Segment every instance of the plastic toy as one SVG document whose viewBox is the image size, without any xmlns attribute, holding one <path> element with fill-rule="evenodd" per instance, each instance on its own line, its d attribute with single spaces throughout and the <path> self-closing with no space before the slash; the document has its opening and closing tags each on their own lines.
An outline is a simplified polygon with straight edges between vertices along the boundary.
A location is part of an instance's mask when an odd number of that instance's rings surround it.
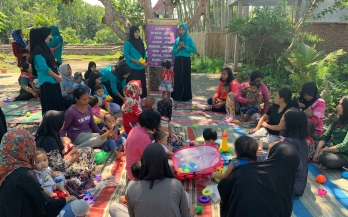
<svg viewBox="0 0 348 217">
<path fill-rule="evenodd" d="M 97 198 L 97 197 L 91 194 L 90 195 L 86 195 L 81 199 L 87 202 L 89 205 L 90 203 L 90 205 L 94 203 Z"/>
<path fill-rule="evenodd" d="M 194 141 L 194 146 L 199 146 L 200 143 L 197 141 L 195 143 Z"/>
<path fill-rule="evenodd" d="M 140 64 L 144 65 L 145 66 L 149 65 L 147 64 L 145 59 L 141 58 L 139 60 Z"/>
<path fill-rule="evenodd" d="M 202 195 L 199 197 L 199 202 L 203 203 L 207 203 L 211 200 L 210 199 L 208 196 Z"/>
<path fill-rule="evenodd" d="M 95 163 L 97 164 L 101 164 L 105 162 L 108 157 L 108 153 L 104 151 L 99 152 L 94 154 Z"/>
<path fill-rule="evenodd" d="M 91 194 L 90 191 L 84 191 L 85 196 L 86 195 L 90 195 Z"/>
<path fill-rule="evenodd" d="M 107 95 L 105 99 L 103 101 L 103 105 L 107 104 L 105 103 L 111 101 L 111 96 L 109 95 Z"/>
<path fill-rule="evenodd" d="M 202 194 L 205 196 L 209 196 L 213 194 L 213 189 L 211 187 L 207 187 L 202 190 Z"/>
<path fill-rule="evenodd" d="M 31 115 L 31 113 L 30 112 L 26 112 L 26 117 L 32 116 Z"/>
<path fill-rule="evenodd" d="M 348 172 L 344 171 L 343 173 L 342 171 L 342 177 L 346 179 L 348 179 Z"/>
<path fill-rule="evenodd" d="M 196 212 L 196 214 L 202 214 L 203 210 L 202 206 L 198 206 L 200 205 L 196 206 L 195 210 Z"/>
<path fill-rule="evenodd" d="M 195 108 L 195 106 L 193 104 L 191 107 L 191 110 L 194 110 Z"/>
<path fill-rule="evenodd" d="M 222 174 L 224 174 L 226 172 L 227 168 L 222 168 L 218 171 L 216 171 Z M 216 178 L 213 180 L 217 183 L 218 183 L 222 180 L 217 178 Z"/>
<path fill-rule="evenodd" d="M 227 141 L 228 133 L 227 135 L 226 131 L 225 129 L 222 135 L 222 144 L 220 148 L 220 152 L 223 153 L 230 153 L 231 151 L 228 145 L 227 146 Z"/>
<path fill-rule="evenodd" d="M 197 125 L 196 124 L 192 124 L 192 128 L 195 129 L 197 128 Z"/>
<path fill-rule="evenodd" d="M 6 99 L 2 101 L 8 103 L 11 102 L 11 99 L 9 98 L 6 98 Z"/>
<path fill-rule="evenodd" d="M 196 166 L 195 162 L 190 161 L 192 162 L 190 162 L 190 167 L 195 167 Z"/>
<path fill-rule="evenodd" d="M 189 142 L 190 147 L 191 146 L 194 146 L 194 142 Z"/>
<path fill-rule="evenodd" d="M 101 174 L 97 174 L 95 178 L 96 178 L 96 182 L 97 180 L 98 182 L 102 180 L 102 175 Z"/>
<path fill-rule="evenodd" d="M 319 188 L 318 191 L 319 196 L 321 197 L 325 197 L 327 195 L 327 191 L 325 189 Z"/>
<path fill-rule="evenodd" d="M 178 172 L 182 172 L 181 173 L 185 171 L 181 168 L 178 168 Z"/>
<path fill-rule="evenodd" d="M 319 174 L 318 176 L 317 174 L 316 181 L 321 184 L 325 183 L 326 179 L 326 178 L 323 174 Z"/>
</svg>

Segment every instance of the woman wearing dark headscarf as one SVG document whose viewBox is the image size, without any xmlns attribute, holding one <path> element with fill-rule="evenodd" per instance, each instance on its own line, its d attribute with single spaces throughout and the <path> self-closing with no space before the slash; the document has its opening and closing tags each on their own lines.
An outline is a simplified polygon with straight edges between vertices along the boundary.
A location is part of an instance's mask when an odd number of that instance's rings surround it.
<svg viewBox="0 0 348 217">
<path fill-rule="evenodd" d="M 145 98 L 147 95 L 146 74 L 145 76 L 145 66 L 139 62 L 140 57 L 141 58 L 146 59 L 146 52 L 143 41 L 142 40 L 140 36 L 140 31 L 138 27 L 133 25 L 130 29 L 129 39 L 124 43 L 124 56 L 126 60 L 126 62 L 131 69 L 131 73 L 128 77 L 127 79 L 127 83 L 132 80 L 140 80 L 142 84 L 143 89 L 142 93 L 141 98 Z"/>
<path fill-rule="evenodd" d="M 7 126 L 5 116 L 1 108 L 0 106 L 0 142 L 3 136 L 7 131 Z"/>
<path fill-rule="evenodd" d="M 122 60 L 123 58 L 114 66 L 109 66 L 105 68 L 100 71 L 101 76 L 101 80 L 103 84 L 106 88 L 109 94 L 113 98 L 113 102 L 118 104 L 118 105 L 122 106 L 123 103 L 125 98 L 124 99 L 123 89 L 125 88 L 126 84 L 126 80 L 130 74 L 131 70 L 128 65 L 127 65 L 125 60 Z"/>
<path fill-rule="evenodd" d="M 300 95 L 299 102 L 299 106 L 305 113 L 307 117 L 308 121 L 313 122 L 315 126 L 316 130 L 316 133 L 320 136 L 323 134 L 324 130 L 324 122 L 323 120 L 325 112 L 326 106 L 324 99 L 320 98 L 319 91 L 318 93 L 317 85 L 313 82 L 308 82 L 303 85 Z"/>
<path fill-rule="evenodd" d="M 62 63 L 62 52 L 64 44 L 63 38 L 61 35 L 57 26 L 49 26 L 48 28 L 51 30 L 52 38 L 47 44 L 51 51 L 52 52 L 53 52 L 55 60 L 57 64 L 57 66 L 60 66 Z"/>
<path fill-rule="evenodd" d="M 60 86 L 59 82 L 62 82 L 62 77 L 59 75 L 57 66 L 52 53 L 46 43 L 50 40 L 51 29 L 43 27 L 38 28 L 32 28 L 30 31 L 30 37 L 31 45 L 30 50 L 31 58 L 33 62 L 32 69 L 32 73 L 34 76 L 38 76 L 38 79 L 40 87 L 40 98 L 42 110 L 42 114 L 49 110 L 64 111 L 64 107 L 62 95 Z"/>
<path fill-rule="evenodd" d="M 172 98 L 177 101 L 189 101 L 192 99 L 191 80 L 191 54 L 196 52 L 196 48 L 194 43 L 192 39 L 189 35 L 187 26 L 184 24 L 180 24 L 178 29 L 179 35 L 175 41 L 173 47 L 172 52 L 175 56 L 174 69 L 175 76 L 174 77 L 174 82 L 175 86 L 174 90 L 171 94 Z"/>
<path fill-rule="evenodd" d="M 128 188 L 126 197 L 128 209 L 130 217 L 139 216 L 164 217 L 178 217 L 176 216 L 186 217 L 190 216 L 188 204 L 185 191 L 180 181 L 174 178 L 174 176 L 170 168 L 166 154 L 163 148 L 160 144 L 150 144 L 145 149 L 141 158 L 141 162 L 140 181 L 135 183 Z M 155 210 L 148 207 L 153 207 L 156 206 Z"/>
<path fill-rule="evenodd" d="M 26 58 L 29 57 L 29 54 L 27 54 L 29 47 L 23 39 L 24 35 L 23 36 L 22 30 L 14 30 L 12 33 L 12 37 L 14 41 L 12 44 L 12 47 L 14 55 L 17 59 L 17 66 L 20 67 L 21 67 L 21 65 L 22 61 L 26 61 Z"/>
<path fill-rule="evenodd" d="M 293 204 L 293 198 L 295 178 L 296 171 L 299 165 L 300 158 L 297 150 L 285 142 L 280 142 L 273 146 L 269 153 L 269 158 L 265 161 L 241 166 L 234 170 L 232 174 L 226 179 L 222 181 L 218 185 L 218 190 L 221 198 L 220 207 L 220 213 L 221 217 L 239 216 L 248 217 L 270 217 L 291 216 Z"/>
</svg>

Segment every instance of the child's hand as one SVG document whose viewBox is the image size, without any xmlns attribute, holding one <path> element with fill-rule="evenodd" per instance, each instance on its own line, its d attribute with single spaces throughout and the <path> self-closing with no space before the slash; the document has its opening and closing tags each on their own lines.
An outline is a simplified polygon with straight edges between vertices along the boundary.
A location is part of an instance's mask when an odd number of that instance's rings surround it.
<svg viewBox="0 0 348 217">
<path fill-rule="evenodd" d="M 52 192 L 49 196 L 53 198 L 57 198 L 57 194 Z"/>
<path fill-rule="evenodd" d="M 59 190 L 65 194 L 65 195 L 70 196 L 69 192 L 63 187 L 64 186 L 59 185 L 59 189 L 57 190 Z"/>
<path fill-rule="evenodd" d="M 213 172 L 211 175 L 212 180 L 213 179 L 218 178 L 215 176 L 219 173 L 216 172 Z"/>
<path fill-rule="evenodd" d="M 175 134 L 171 134 L 171 135 L 178 143 L 180 140 Z"/>
<path fill-rule="evenodd" d="M 113 98 L 111 96 L 110 99 L 107 101 L 112 102 L 113 100 Z"/>
<path fill-rule="evenodd" d="M 53 171 L 55 172 L 51 171 L 51 177 L 57 177 L 61 174 L 60 173 L 59 171 Z"/>
<path fill-rule="evenodd" d="M 168 150 L 171 152 L 173 152 L 173 147 L 171 145 L 167 145 Z"/>
<path fill-rule="evenodd" d="M 258 157 L 262 155 L 262 148 L 260 147 L 259 146 L 256 152 L 256 156 L 258 156 Z"/>
</svg>

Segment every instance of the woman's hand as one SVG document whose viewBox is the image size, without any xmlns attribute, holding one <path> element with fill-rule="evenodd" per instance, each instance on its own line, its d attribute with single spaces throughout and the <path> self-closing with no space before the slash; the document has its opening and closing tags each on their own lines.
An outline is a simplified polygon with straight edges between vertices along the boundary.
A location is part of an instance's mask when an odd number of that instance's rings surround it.
<svg viewBox="0 0 348 217">
<path fill-rule="evenodd" d="M 55 78 L 55 79 L 59 84 L 62 80 L 62 77 L 60 75 L 56 75 Z"/>
<path fill-rule="evenodd" d="M 315 151 L 315 152 L 312 159 L 313 162 L 318 163 L 319 161 L 319 157 L 323 152 L 320 150 L 319 152 Z"/>
<path fill-rule="evenodd" d="M 319 165 L 319 169 L 326 170 L 328 168 L 326 167 L 321 164 Z"/>
<path fill-rule="evenodd" d="M 33 95 L 35 99 L 36 97 L 37 99 L 38 95 L 35 91 L 32 91 L 32 95 Z"/>
<path fill-rule="evenodd" d="M 76 200 L 78 199 L 74 196 L 69 196 L 65 198 L 67 204 L 68 203 L 72 201 Z"/>
<path fill-rule="evenodd" d="M 305 109 L 305 105 L 303 103 L 299 102 L 299 108 L 303 109 L 304 107 Z"/>
<path fill-rule="evenodd" d="M 249 130 L 249 134 L 255 133 L 255 132 L 259 130 L 256 128 L 254 128 Z"/>
<path fill-rule="evenodd" d="M 79 156 L 78 151 L 76 147 L 73 147 L 69 154 L 64 156 L 65 161 L 66 160 L 70 160 L 73 164 L 74 163 L 79 161 Z"/>
<path fill-rule="evenodd" d="M 196 206 L 195 205 L 191 205 L 189 209 L 190 214 L 193 216 L 197 215 L 196 214 L 196 209 L 195 211 Z"/>
<path fill-rule="evenodd" d="M 215 105 L 216 104 L 216 100 L 213 96 L 212 101 L 212 105 Z"/>
<path fill-rule="evenodd" d="M 72 94 L 74 92 L 75 88 L 73 88 L 69 90 L 68 89 L 67 94 Z"/>
<path fill-rule="evenodd" d="M 133 59 L 133 62 L 137 64 L 138 65 L 143 65 L 137 60 Z"/>
<path fill-rule="evenodd" d="M 216 110 L 217 109 L 221 108 L 224 104 L 224 102 L 220 102 L 216 104 L 215 105 Z"/>
<path fill-rule="evenodd" d="M 269 124 L 267 122 L 263 122 L 261 126 L 267 128 L 268 128 Z"/>
<path fill-rule="evenodd" d="M 183 44 L 185 43 L 181 41 L 179 44 L 179 47 L 182 48 L 186 48 L 185 44 Z"/>
</svg>

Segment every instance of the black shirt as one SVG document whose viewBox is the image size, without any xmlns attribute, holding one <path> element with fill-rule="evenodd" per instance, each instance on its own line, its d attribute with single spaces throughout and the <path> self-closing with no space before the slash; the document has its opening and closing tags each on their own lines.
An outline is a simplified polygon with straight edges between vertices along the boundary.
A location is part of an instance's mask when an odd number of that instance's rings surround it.
<svg viewBox="0 0 348 217">
<path fill-rule="evenodd" d="M 279 105 L 273 104 L 268 110 L 266 114 L 269 116 L 267 124 L 268 123 L 270 125 L 278 125 L 284 113 L 290 108 L 291 108 L 291 105 L 289 104 L 279 113 L 278 114 Z M 275 131 L 267 128 L 268 133 L 272 134 L 273 135 L 279 135 L 280 133 L 280 131 Z"/>
</svg>

